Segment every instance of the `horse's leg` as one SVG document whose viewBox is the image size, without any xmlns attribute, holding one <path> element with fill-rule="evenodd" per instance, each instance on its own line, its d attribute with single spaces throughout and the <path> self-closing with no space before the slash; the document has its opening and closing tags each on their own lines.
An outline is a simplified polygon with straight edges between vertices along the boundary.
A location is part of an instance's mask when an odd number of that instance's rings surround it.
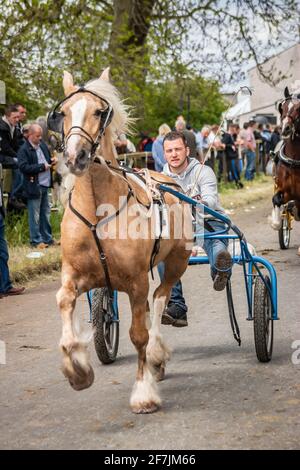
<svg viewBox="0 0 300 470">
<path fill-rule="evenodd" d="M 168 302 L 173 285 L 178 281 L 185 270 L 187 264 L 186 257 L 186 253 L 185 249 L 180 257 L 180 252 L 176 250 L 176 252 L 170 254 L 165 261 L 165 268 L 164 277 L 161 283 L 155 291 L 153 296 L 154 310 L 151 328 L 149 332 L 149 342 L 147 348 L 147 358 L 155 376 L 158 381 L 164 378 L 166 362 L 170 359 L 170 350 L 164 342 L 162 335 L 160 331 L 162 314 Z"/>
<path fill-rule="evenodd" d="M 134 413 L 151 413 L 157 410 L 161 403 L 153 376 L 147 364 L 146 349 L 149 337 L 147 327 L 147 298 L 149 286 L 148 275 L 147 273 L 143 279 L 139 278 L 139 281 L 133 285 L 129 295 L 132 311 L 132 321 L 130 329 L 130 334 L 131 340 L 138 352 L 138 367 L 136 379 L 131 396 L 130 401 L 131 408 Z"/>
<path fill-rule="evenodd" d="M 273 196 L 272 200 L 273 204 L 272 217 L 271 225 L 274 230 L 279 230 L 281 226 L 281 214 L 280 207 L 283 203 L 283 196 L 282 192 L 278 192 Z"/>
<path fill-rule="evenodd" d="M 157 381 L 163 380 L 164 376 L 166 363 L 170 358 L 170 350 L 164 342 L 160 329 L 162 314 L 169 298 L 171 287 L 168 288 L 163 282 L 155 291 L 153 297 L 153 308 L 154 310 L 151 327 L 149 331 L 149 340 L 147 348 L 147 358 L 153 374 Z"/>
<path fill-rule="evenodd" d="M 87 346 L 89 339 L 80 337 L 79 330 L 74 323 L 73 313 L 75 308 L 77 293 L 75 283 L 69 279 L 63 283 L 63 285 L 58 292 L 56 297 L 58 306 L 59 306 L 62 318 L 62 336 L 60 342 L 60 347 L 63 354 L 63 362 L 62 371 L 69 381 L 71 386 L 76 390 L 81 390 L 90 387 L 94 380 L 94 373 L 92 368 L 89 363 L 89 359 L 87 350 Z"/>
<path fill-rule="evenodd" d="M 294 208 L 293 209 L 293 214 L 296 221 L 300 221 L 300 201 L 296 201 L 295 204 Z M 297 254 L 299 257 L 300 255 L 300 247 L 298 247 Z"/>
</svg>

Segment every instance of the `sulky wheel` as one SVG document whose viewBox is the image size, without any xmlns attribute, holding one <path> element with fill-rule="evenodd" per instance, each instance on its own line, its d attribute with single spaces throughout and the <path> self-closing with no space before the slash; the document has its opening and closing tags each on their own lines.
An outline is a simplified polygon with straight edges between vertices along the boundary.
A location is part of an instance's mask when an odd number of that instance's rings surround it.
<svg viewBox="0 0 300 470">
<path fill-rule="evenodd" d="M 282 215 L 281 224 L 278 234 L 279 236 L 279 244 L 281 249 L 287 249 L 289 248 L 290 238 L 290 228 L 289 217 L 290 217 L 287 211 L 284 211 Z"/>
<path fill-rule="evenodd" d="M 258 275 L 255 280 L 254 293 L 253 315 L 254 319 L 254 336 L 256 353 L 257 357 L 260 362 L 268 362 L 271 360 L 273 347 L 273 330 L 272 309 L 270 295 L 266 286 L 260 277 Z M 270 287 L 270 280 L 268 276 L 265 276 L 265 280 Z"/>
<path fill-rule="evenodd" d="M 104 364 L 109 364 L 114 362 L 117 356 L 119 341 L 119 321 L 114 320 L 114 311 L 109 296 L 107 288 L 94 289 L 92 300 L 92 320 L 94 331 L 94 342 L 97 355 L 100 361 Z"/>
</svg>

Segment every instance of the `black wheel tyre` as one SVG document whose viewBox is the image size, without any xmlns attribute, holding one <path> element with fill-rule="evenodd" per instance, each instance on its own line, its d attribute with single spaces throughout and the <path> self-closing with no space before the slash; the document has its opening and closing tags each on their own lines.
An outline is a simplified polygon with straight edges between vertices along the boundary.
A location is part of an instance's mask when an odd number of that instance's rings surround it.
<svg viewBox="0 0 300 470">
<path fill-rule="evenodd" d="M 287 249 L 289 248 L 290 238 L 290 230 L 288 224 L 288 217 L 286 216 L 284 216 L 281 221 L 281 225 L 278 233 L 279 237 L 279 244 L 281 249 Z"/>
<path fill-rule="evenodd" d="M 119 342 L 119 322 L 108 320 L 107 312 L 109 296 L 106 288 L 94 289 L 92 300 L 92 320 L 94 331 L 94 342 L 97 355 L 100 361 L 104 364 L 112 364 L 116 359 Z"/>
<path fill-rule="evenodd" d="M 254 308 L 253 312 L 254 322 L 254 336 L 256 353 L 257 357 L 260 362 L 268 362 L 271 360 L 273 347 L 273 326 L 271 300 L 267 288 L 261 278 L 258 276 L 255 281 L 254 292 Z M 265 278 L 269 286 L 271 284 L 267 275 Z"/>
</svg>

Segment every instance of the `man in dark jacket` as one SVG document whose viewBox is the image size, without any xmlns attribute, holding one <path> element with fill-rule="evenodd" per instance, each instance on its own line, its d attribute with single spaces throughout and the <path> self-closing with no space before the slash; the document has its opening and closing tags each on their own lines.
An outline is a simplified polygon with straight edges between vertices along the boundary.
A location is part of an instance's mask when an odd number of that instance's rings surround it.
<svg viewBox="0 0 300 470">
<path fill-rule="evenodd" d="M 47 146 L 42 140 L 42 128 L 37 124 L 33 124 L 29 127 L 28 134 L 28 139 L 21 147 L 18 152 L 19 167 L 24 175 L 24 188 L 27 199 L 27 204 L 29 219 L 30 241 L 33 246 L 42 249 L 54 243 L 52 236 L 52 232 L 50 222 L 50 208 L 48 196 L 48 189 L 52 186 L 51 167 L 55 162 L 51 161 L 50 153 Z"/>
<path fill-rule="evenodd" d="M 22 176 L 18 168 L 17 152 L 20 145 L 20 134 L 17 127 L 19 120 L 19 112 L 17 106 L 11 105 L 5 109 L 5 115 L 0 120 L 0 162 L 5 169 L 11 169 L 12 171 L 13 181 L 9 201 L 9 206 L 16 209 L 21 209 L 26 207 L 22 202 L 18 201 L 22 186 Z"/>
<path fill-rule="evenodd" d="M 0 162 L 4 168 L 17 168 L 18 135 L 17 126 L 19 119 L 19 114 L 18 110 L 16 106 L 10 105 L 5 110 L 5 114 L 0 120 Z"/>
<path fill-rule="evenodd" d="M 224 153 L 225 151 L 228 173 L 230 174 L 231 178 L 235 183 L 238 188 L 242 188 L 243 184 L 240 181 L 240 173 L 238 163 L 238 151 L 235 142 L 234 137 L 236 129 L 234 124 L 230 124 L 227 132 L 224 133 L 222 137 L 222 142 L 225 146 Z"/>
<path fill-rule="evenodd" d="M 17 288 L 12 286 L 9 274 L 8 261 L 9 257 L 7 243 L 5 237 L 5 228 L 4 221 L 5 213 L 3 201 L 2 182 L 2 167 L 0 163 L 0 299 L 6 296 L 15 295 L 19 295 L 23 293 L 25 289 L 24 287 Z"/>
<path fill-rule="evenodd" d="M 23 127 L 25 123 L 27 114 L 27 111 L 25 107 L 20 103 L 16 103 L 15 105 L 19 113 L 19 120 L 16 126 L 17 128 L 18 134 L 19 148 L 25 141 L 25 139 L 23 133 Z"/>
</svg>

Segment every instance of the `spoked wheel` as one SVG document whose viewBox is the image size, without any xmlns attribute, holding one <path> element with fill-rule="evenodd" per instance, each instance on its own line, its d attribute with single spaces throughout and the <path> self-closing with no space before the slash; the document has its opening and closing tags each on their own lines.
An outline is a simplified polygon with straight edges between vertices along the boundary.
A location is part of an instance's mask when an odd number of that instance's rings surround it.
<svg viewBox="0 0 300 470">
<path fill-rule="evenodd" d="M 260 277 L 256 277 L 254 289 L 254 308 L 253 312 L 254 322 L 254 336 L 256 353 L 257 357 L 260 362 L 268 362 L 271 360 L 273 347 L 273 331 L 272 308 L 270 295 L 266 286 Z M 270 280 L 268 276 L 265 276 L 266 283 L 270 286 Z"/>
<path fill-rule="evenodd" d="M 290 240 L 290 233 L 291 229 L 290 220 L 291 215 L 285 210 L 282 215 L 281 224 L 278 234 L 279 236 L 279 244 L 281 249 L 287 249 L 289 248 Z"/>
<path fill-rule="evenodd" d="M 114 362 L 117 356 L 119 341 L 119 321 L 114 320 L 114 311 L 109 296 L 107 288 L 94 289 L 92 300 L 92 318 L 93 328 L 95 329 L 94 338 L 95 350 L 100 361 L 104 364 L 110 364 Z"/>
</svg>

